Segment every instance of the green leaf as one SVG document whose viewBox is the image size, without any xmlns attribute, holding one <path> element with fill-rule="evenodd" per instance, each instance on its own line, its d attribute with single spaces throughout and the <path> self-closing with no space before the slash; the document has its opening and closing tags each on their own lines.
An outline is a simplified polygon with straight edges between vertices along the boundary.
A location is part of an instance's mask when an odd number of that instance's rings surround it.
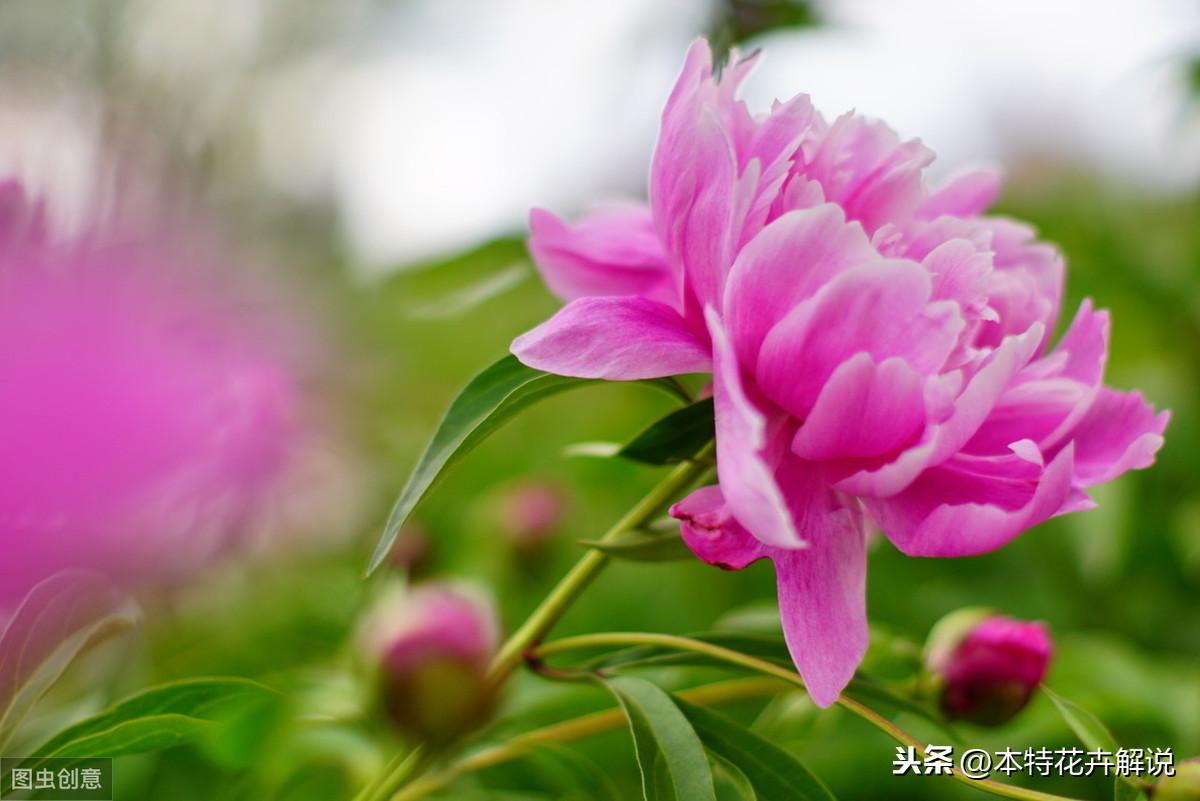
<svg viewBox="0 0 1200 801">
<path fill-rule="evenodd" d="M 823 783 L 792 755 L 723 715 L 676 698 L 677 705 L 709 751 L 736 766 L 749 781 L 759 801 L 834 801 L 835 797 Z"/>
<path fill-rule="evenodd" d="M 453 401 L 401 492 L 384 527 L 384 531 L 369 564 L 368 573 L 373 572 L 386 557 L 394 543 L 400 529 L 418 503 L 440 479 L 446 470 L 519 412 L 541 400 L 569 389 L 592 384 L 597 381 L 552 375 L 523 365 L 513 355 L 507 355 L 474 377 Z M 685 391 L 673 379 L 656 379 L 643 382 L 677 397 Z"/>
<path fill-rule="evenodd" d="M 659 562 L 693 558 L 692 553 L 679 534 L 678 524 L 672 520 L 670 530 L 660 530 L 653 528 L 634 531 L 616 540 L 609 541 L 595 540 L 579 540 L 580 544 L 600 551 L 615 558 L 643 562 Z"/>
<path fill-rule="evenodd" d="M 1042 690 L 1051 701 L 1068 727 L 1088 750 L 1102 750 L 1114 753 L 1120 748 L 1118 742 L 1102 721 L 1089 711 L 1060 695 L 1043 685 Z M 1143 797 L 1143 793 L 1134 778 L 1129 776 L 1117 776 L 1114 789 L 1114 798 L 1118 801 L 1131 801 Z"/>
<path fill-rule="evenodd" d="M 671 696 L 653 684 L 643 679 L 626 676 L 600 680 L 616 697 L 628 719 L 641 775 L 645 801 L 716 801 L 711 769 L 699 737 Z M 656 779 L 656 771 L 662 772 Z"/>
<path fill-rule="evenodd" d="M 103 640 L 134 627 L 140 619 L 140 610 L 134 601 L 101 575 L 90 571 L 69 570 L 54 574 L 30 590 L 0 635 L 0 751 L 9 742 L 20 723 L 34 705 L 82 653 Z"/>
<path fill-rule="evenodd" d="M 169 683 L 142 691 L 89 718 L 72 725 L 49 740 L 34 753 L 34 758 L 107 757 L 161 750 L 193 740 L 212 731 L 215 726 L 232 718 L 244 704 L 258 702 L 274 692 L 254 681 L 233 677 L 187 679 Z"/>
<path fill-rule="evenodd" d="M 707 398 L 671 412 L 649 426 L 617 452 L 618 456 L 652 465 L 665 465 L 682 461 L 690 458 L 715 436 L 713 399 Z"/>
</svg>

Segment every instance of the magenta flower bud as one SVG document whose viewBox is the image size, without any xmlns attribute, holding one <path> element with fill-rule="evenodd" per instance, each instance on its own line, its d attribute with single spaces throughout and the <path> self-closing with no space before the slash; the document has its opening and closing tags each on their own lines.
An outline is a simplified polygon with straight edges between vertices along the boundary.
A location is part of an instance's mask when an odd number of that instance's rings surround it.
<svg viewBox="0 0 1200 801">
<path fill-rule="evenodd" d="M 566 500 L 562 491 L 556 486 L 540 481 L 528 481 L 513 488 L 502 500 L 500 510 L 500 525 L 510 540 L 519 547 L 535 547 L 546 541 L 560 525 L 566 513 Z"/>
<path fill-rule="evenodd" d="M 438 746 L 484 722 L 492 707 L 492 695 L 486 680 L 487 667 L 499 644 L 499 626 L 493 606 L 483 595 L 468 586 L 440 583 L 412 589 L 397 588 L 383 596 L 369 615 L 363 629 L 363 646 L 377 676 L 378 698 L 387 717 L 402 733 L 418 741 Z"/>
<path fill-rule="evenodd" d="M 997 725 L 1010 719 L 1025 707 L 1046 673 L 1053 649 L 1049 633 L 1043 624 L 994 615 L 982 610 L 961 610 L 946 617 L 931 632 L 927 654 L 927 664 L 939 681 L 941 707 L 948 717 L 985 725 Z"/>
<path fill-rule="evenodd" d="M 1200 758 L 1193 758 L 1177 766 L 1174 775 L 1166 777 L 1157 782 L 1149 794 L 1154 801 L 1200 801 Z"/>
</svg>

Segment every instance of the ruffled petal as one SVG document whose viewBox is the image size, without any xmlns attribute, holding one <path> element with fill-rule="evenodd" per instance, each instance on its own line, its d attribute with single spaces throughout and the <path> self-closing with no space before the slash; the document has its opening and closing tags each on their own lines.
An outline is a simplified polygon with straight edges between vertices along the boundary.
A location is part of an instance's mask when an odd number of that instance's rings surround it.
<svg viewBox="0 0 1200 801">
<path fill-rule="evenodd" d="M 763 342 L 756 371 L 758 383 L 766 395 L 798 417 L 806 418 L 822 388 L 839 364 L 861 351 L 881 360 L 899 355 L 921 374 L 933 374 L 942 366 L 955 344 L 963 325 L 955 304 L 949 302 L 927 307 L 932 285 L 929 274 L 915 262 L 881 260 L 843 272 L 819 290 L 813 297 L 797 306 L 769 332 Z"/>
<path fill-rule="evenodd" d="M 877 364 L 868 353 L 859 353 L 836 368 L 822 390 L 811 412 L 799 429 L 793 441 L 793 451 L 804 459 L 819 460 L 872 457 L 888 454 L 913 442 L 921 433 L 926 419 L 923 377 L 901 359 L 891 358 Z"/>
<path fill-rule="evenodd" d="M 960 175 L 952 179 L 942 187 L 928 196 L 921 204 L 918 212 L 921 217 L 931 220 L 943 215 L 951 215 L 957 217 L 972 217 L 982 213 L 993 204 L 1000 191 L 1001 176 L 998 171 L 989 169 L 977 169 Z"/>
<path fill-rule="evenodd" d="M 670 514 L 681 522 L 681 537 L 695 555 L 706 563 L 728 570 L 739 570 L 767 555 L 767 548 L 749 533 L 732 515 L 719 486 L 701 487 L 670 508 Z"/>
<path fill-rule="evenodd" d="M 708 371 L 711 366 L 708 346 L 689 330 L 678 313 L 667 305 L 649 299 L 632 297 L 582 298 L 571 302 L 549 320 L 513 340 L 511 351 L 526 365 L 558 375 L 615 380 L 632 380 Z"/>
<path fill-rule="evenodd" d="M 849 113 L 838 118 L 815 144 L 812 156 L 804 166 L 804 175 L 821 183 L 826 199 L 841 204 L 849 218 L 860 221 L 870 234 L 886 223 L 910 217 L 915 213 L 923 199 L 922 171 L 934 160 L 934 153 L 917 140 L 903 142 L 887 125 Z"/>
<path fill-rule="evenodd" d="M 737 349 L 739 359 L 747 370 L 754 370 L 759 348 L 768 330 L 783 318 L 796 304 L 812 295 L 829 280 L 848 269 L 876 259 L 875 253 L 860 224 L 846 222 L 843 212 L 835 204 L 825 204 L 788 213 L 769 224 L 743 248 L 729 273 L 724 304 L 724 318 Z"/>
<path fill-rule="evenodd" d="M 781 431 L 768 431 L 768 420 L 747 394 L 735 352 L 719 316 L 709 307 L 707 316 L 713 347 L 714 394 L 718 476 L 725 497 L 735 517 L 752 535 L 765 544 L 783 548 L 800 548 L 805 544 L 793 521 L 788 502 L 775 479 L 775 470 L 788 444 Z"/>
<path fill-rule="evenodd" d="M 733 223 L 739 205 L 737 156 L 730 133 L 723 124 L 722 103 L 733 100 L 719 91 L 711 76 L 712 62 L 707 43 L 699 39 L 689 51 L 682 72 L 664 110 L 659 138 L 652 161 L 649 193 L 654 222 L 672 268 L 684 278 L 686 314 L 691 318 L 711 302 L 717 302 L 741 227 Z"/>
<path fill-rule="evenodd" d="M 1029 439 L 1038 442 L 1043 451 L 1050 451 L 1063 442 L 1088 410 L 1101 387 L 1107 355 L 1110 324 L 1107 311 L 1094 311 L 1090 300 L 1085 300 L 1068 330 L 1050 355 L 1034 361 L 1021 371 L 1014 382 L 1001 397 L 985 422 L 965 447 L 971 453 L 1000 453 L 1016 440 Z"/>
<path fill-rule="evenodd" d="M 1108 481 L 1131 469 L 1141 469 L 1151 465 L 1157 452 L 1163 443 L 1162 435 L 1170 417 L 1168 410 L 1157 413 L 1138 392 L 1126 393 L 1104 387 L 1071 435 L 1075 451 L 1075 481 L 1078 486 L 1087 487 Z"/>
<path fill-rule="evenodd" d="M 928 467 L 940 464 L 960 450 L 985 421 L 1003 392 L 1017 373 L 1032 357 L 1043 337 L 1041 325 L 1037 323 L 1022 335 L 1007 338 L 982 364 L 957 395 L 947 418 L 928 427 L 919 442 L 885 464 L 858 469 L 836 479 L 835 486 L 841 491 L 860 496 L 887 497 L 898 493 L 914 481 Z"/>
<path fill-rule="evenodd" d="M 889 539 L 903 552 L 911 556 L 954 557 L 982 554 L 1004 545 L 1024 531 L 1058 513 L 1071 497 L 1074 453 L 1069 445 L 1044 469 L 1035 442 L 1014 443 L 1013 452 L 1004 456 L 978 458 L 961 455 L 926 471 L 903 492 L 885 499 L 867 499 L 867 509 Z"/>
<path fill-rule="evenodd" d="M 671 304 L 676 302 L 676 288 L 648 209 L 642 206 L 622 205 L 598 210 L 573 224 L 565 222 L 550 212 L 535 208 L 530 215 L 529 250 L 549 289 L 565 301 L 587 296 L 638 295 Z"/>
</svg>

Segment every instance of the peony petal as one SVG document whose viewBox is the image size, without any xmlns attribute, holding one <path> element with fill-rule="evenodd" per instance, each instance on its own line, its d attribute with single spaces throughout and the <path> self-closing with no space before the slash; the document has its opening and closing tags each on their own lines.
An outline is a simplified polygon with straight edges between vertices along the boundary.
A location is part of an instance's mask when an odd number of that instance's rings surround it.
<svg viewBox="0 0 1200 801">
<path fill-rule="evenodd" d="M 698 489 L 670 508 L 670 514 L 681 522 L 681 537 L 697 557 L 709 564 L 728 570 L 739 570 L 767 555 L 767 549 L 734 519 L 719 486 L 707 486 Z"/>
<path fill-rule="evenodd" d="M 1026 331 L 1035 321 L 1044 325 L 1046 338 L 1054 330 L 1061 300 L 1065 268 L 1061 254 L 1055 247 L 1035 240 L 1035 230 L 1023 224 L 1003 218 L 985 218 L 976 223 L 991 234 L 991 247 L 994 253 L 994 269 L 989 279 L 989 305 L 997 312 L 997 320 L 983 324 L 976 340 L 977 346 L 996 346 L 1004 337 Z"/>
<path fill-rule="evenodd" d="M 919 443 L 885 465 L 862 469 L 836 480 L 835 485 L 841 491 L 860 496 L 887 497 L 898 493 L 910 484 L 928 467 L 940 464 L 961 449 L 980 427 L 991 412 L 1000 396 L 1016 374 L 1029 360 L 1043 338 L 1042 326 L 1035 324 L 1026 334 L 1007 338 L 987 359 L 969 380 L 955 401 L 952 412 L 947 419 L 927 428 L 925 435 Z"/>
<path fill-rule="evenodd" d="M 675 302 L 676 288 L 648 209 L 640 206 L 624 205 L 601 209 L 571 225 L 547 211 L 535 208 L 530 215 L 529 250 L 548 287 L 563 300 L 570 300 L 587 296 L 638 295 L 669 303 Z"/>
<path fill-rule="evenodd" d="M 1094 311 L 1089 300 L 1085 300 L 1068 330 L 1051 355 L 1033 362 L 1019 373 L 1015 382 L 1001 397 L 984 424 L 965 448 L 974 453 L 1001 453 L 1015 440 L 1033 439 L 1046 451 L 1056 450 L 1086 413 L 1100 389 L 1107 357 L 1109 330 L 1109 317 L 1107 311 Z"/>
<path fill-rule="evenodd" d="M 747 370 L 754 370 L 759 348 L 767 332 L 798 303 L 814 294 L 822 285 L 849 268 L 874 260 L 876 256 L 861 226 L 856 223 L 847 223 L 840 208 L 832 204 L 823 204 L 812 208 L 791 212 L 770 223 L 743 248 L 729 273 L 724 304 L 724 318 L 737 347 L 739 359 Z"/>
<path fill-rule="evenodd" d="M 1104 388 L 1099 393 L 1086 414 L 1071 435 L 1075 450 L 1076 484 L 1084 488 L 1108 481 L 1131 469 L 1141 469 L 1151 465 L 1157 452 L 1163 443 L 1162 435 L 1170 417 L 1168 410 L 1155 414 L 1154 408 L 1137 392 L 1126 393 Z"/>
<path fill-rule="evenodd" d="M 960 455 L 940 466 L 929 469 L 900 494 L 884 499 L 867 499 L 868 512 L 898 549 L 911 556 L 955 557 L 982 554 L 1002 546 L 1026 530 L 1056 514 L 1071 497 L 1074 453 L 1071 445 L 1061 451 L 1049 465 L 1042 468 L 1035 444 L 1025 441 L 1026 448 L 1017 447 L 1017 453 L 980 459 Z M 1032 453 L 1038 461 L 1029 461 Z"/>
<path fill-rule="evenodd" d="M 741 227 L 733 220 L 739 205 L 737 157 L 731 137 L 733 132 L 725 130 L 721 105 L 733 99 L 719 92 L 711 77 L 711 54 L 702 39 L 693 45 L 663 115 L 660 133 L 651 165 L 649 198 L 655 225 L 673 270 L 685 277 L 687 317 L 692 320 L 708 302 L 717 302 Z M 748 212 L 749 200 L 741 208 Z"/>
<path fill-rule="evenodd" d="M 957 217 L 971 217 L 981 214 L 994 202 L 1000 191 L 1001 176 L 998 171 L 989 169 L 978 169 L 960 175 L 952 179 L 940 189 L 928 196 L 920 206 L 918 214 L 926 219 L 932 220 L 943 215 L 951 215 Z"/>
<path fill-rule="evenodd" d="M 829 490 L 811 485 L 806 488 L 788 487 L 789 496 L 809 491 L 812 506 L 803 530 L 811 545 L 803 551 L 771 550 L 770 555 L 776 569 L 781 620 L 788 648 L 814 702 L 823 708 L 832 704 L 852 678 L 866 651 L 868 640 L 865 590 L 866 578 L 866 537 L 862 517 L 857 508 L 841 507 Z"/>
<path fill-rule="evenodd" d="M 559 375 L 614 380 L 631 380 L 707 371 L 711 368 L 708 348 L 685 325 L 678 313 L 665 304 L 639 297 L 598 297 L 573 300 L 549 320 L 514 340 L 511 350 L 525 365 Z"/>
<path fill-rule="evenodd" d="M 878 456 L 891 453 L 913 442 L 921 432 L 925 423 L 924 378 L 900 359 L 892 358 L 877 364 L 868 353 L 859 353 L 836 368 L 822 390 L 811 412 L 798 431 L 792 445 L 793 451 L 806 460 L 825 460 Z"/>
<path fill-rule="evenodd" d="M 774 471 L 786 448 L 786 441 L 779 432 L 768 433 L 767 418 L 748 396 L 731 342 L 716 312 L 710 307 L 706 314 L 713 343 L 713 363 L 718 477 L 725 497 L 736 519 L 761 542 L 781 548 L 802 548 L 805 544 L 795 526 L 787 501 L 775 479 Z"/>
<path fill-rule="evenodd" d="M 768 396 L 798 417 L 807 417 L 823 386 L 838 365 L 858 352 L 867 352 L 878 360 L 901 355 L 918 373 L 936 373 L 954 346 L 963 323 L 953 302 L 926 308 L 932 286 L 928 273 L 916 262 L 879 260 L 841 273 L 772 328 L 763 342 L 756 371 L 759 385 Z"/>
<path fill-rule="evenodd" d="M 681 536 L 702 561 L 727 569 L 741 569 L 762 557 L 771 558 L 776 570 L 781 621 L 789 651 L 812 699 L 823 708 L 832 704 L 853 676 L 866 651 L 868 635 L 865 601 L 866 561 L 866 536 L 863 518 L 857 504 L 848 507 L 818 481 L 811 468 L 794 459 L 782 478 L 813 545 L 803 550 L 770 548 L 761 544 L 734 519 L 718 487 L 702 487 L 673 507 L 670 514 L 681 520 Z"/>
<path fill-rule="evenodd" d="M 912 216 L 923 199 L 922 170 L 933 161 L 934 154 L 917 140 L 904 142 L 885 124 L 848 113 L 835 121 L 814 146 L 812 157 L 803 169 L 806 176 L 821 183 L 826 198 L 841 205 L 849 218 L 860 221 L 870 234 L 886 223 Z"/>
</svg>

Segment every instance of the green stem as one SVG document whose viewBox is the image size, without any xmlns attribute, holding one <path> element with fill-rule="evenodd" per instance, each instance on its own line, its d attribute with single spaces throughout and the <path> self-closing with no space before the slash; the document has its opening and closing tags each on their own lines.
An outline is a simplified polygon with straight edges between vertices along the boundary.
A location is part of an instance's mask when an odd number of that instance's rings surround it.
<svg viewBox="0 0 1200 801">
<path fill-rule="evenodd" d="M 490 666 L 489 677 L 494 687 L 501 685 L 522 662 L 527 651 L 543 639 L 573 603 L 609 562 L 610 557 L 598 550 L 589 550 L 560 581 L 545 599 L 504 644 Z M 687 488 L 709 468 L 707 462 L 715 447 L 710 443 L 696 455 L 695 459 L 679 465 L 601 537 L 602 542 L 611 542 L 650 522 L 680 493 Z"/>
<path fill-rule="evenodd" d="M 413 801 L 441 789 L 462 776 L 519 758 L 541 745 L 566 743 L 616 728 L 625 723 L 625 716 L 621 708 L 613 708 L 517 735 L 505 742 L 475 752 L 443 770 L 427 774 L 404 788 L 390 801 Z M 774 694 L 780 690 L 780 683 L 773 679 L 756 678 L 721 682 L 678 692 L 681 698 L 700 705 L 711 705 L 729 701 Z"/>
<path fill-rule="evenodd" d="M 402 758 L 397 757 L 391 761 L 377 780 L 367 785 L 359 792 L 354 801 L 382 801 L 390 796 L 406 781 L 417 772 L 419 764 L 424 760 L 423 749 L 418 746 Z"/>
<path fill-rule="evenodd" d="M 774 677 L 803 688 L 803 681 L 797 673 L 776 664 L 716 645 L 676 635 L 641 633 L 602 633 L 565 638 L 543 645 L 531 655 L 541 659 L 558 654 L 585 649 L 647 645 L 697 653 Z M 1077 801 L 1066 797 L 1018 787 L 986 779 L 970 779 L 957 768 L 953 768 L 952 776 L 968 786 L 999 796 L 1026 801 Z M 840 696 L 836 703 L 875 726 L 903 745 L 915 747 L 922 755 L 926 748 L 918 739 L 875 711 L 845 696 Z"/>
</svg>

